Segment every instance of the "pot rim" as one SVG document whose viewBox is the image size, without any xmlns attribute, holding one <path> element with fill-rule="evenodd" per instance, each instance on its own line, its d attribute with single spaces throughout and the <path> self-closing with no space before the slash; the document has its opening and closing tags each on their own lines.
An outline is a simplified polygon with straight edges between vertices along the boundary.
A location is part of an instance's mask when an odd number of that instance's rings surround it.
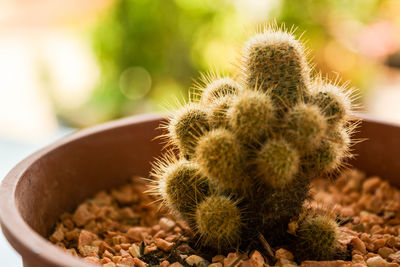
<svg viewBox="0 0 400 267">
<path fill-rule="evenodd" d="M 22 176 L 31 166 L 35 162 L 50 152 L 58 148 L 85 137 L 89 137 L 100 133 L 134 124 L 152 121 L 158 121 L 164 118 L 160 115 L 152 113 L 134 116 L 105 123 L 75 132 L 64 137 L 50 144 L 26 157 L 10 170 L 3 180 L 0 187 L 0 223 L 4 234 L 8 241 L 19 253 L 24 251 L 24 259 L 41 257 L 41 261 L 58 266 L 63 267 L 74 266 L 78 267 L 99 266 L 90 263 L 64 252 L 34 230 L 25 222 L 19 211 L 15 196 L 16 189 Z"/>
<path fill-rule="evenodd" d="M 15 198 L 16 189 L 21 178 L 24 174 L 31 166 L 36 161 L 53 150 L 85 137 L 89 137 L 100 133 L 135 124 L 152 121 L 159 121 L 166 117 L 161 115 L 152 113 L 154 114 L 142 114 L 105 123 L 75 132 L 60 139 L 50 144 L 28 156 L 22 160 L 14 167 L 10 170 L 3 180 L 0 187 L 0 223 L 4 234 L 8 241 L 19 253 L 23 251 L 23 259 L 33 259 L 40 256 L 42 262 L 62 267 L 74 266 L 79 267 L 98 266 L 64 252 L 34 230 L 25 222 L 20 213 Z M 358 113 L 354 116 L 361 120 L 365 120 L 369 122 L 395 127 L 400 127 L 400 124 L 385 121 L 369 115 Z"/>
</svg>

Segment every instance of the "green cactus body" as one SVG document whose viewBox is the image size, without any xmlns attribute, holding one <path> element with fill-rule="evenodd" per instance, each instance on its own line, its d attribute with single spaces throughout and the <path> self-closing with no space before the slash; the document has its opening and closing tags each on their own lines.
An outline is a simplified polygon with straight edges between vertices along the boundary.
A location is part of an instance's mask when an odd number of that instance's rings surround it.
<svg viewBox="0 0 400 267">
<path fill-rule="evenodd" d="M 351 105 L 348 99 L 339 87 L 330 84 L 326 84 L 319 87 L 317 92 L 312 101 L 319 106 L 322 112 L 327 119 L 328 125 L 334 127 L 343 123 L 349 115 Z"/>
<path fill-rule="evenodd" d="M 326 119 L 321 112 L 319 108 L 315 105 L 300 103 L 302 104 L 298 104 L 288 111 L 285 121 L 287 125 L 287 131 L 286 129 L 287 139 L 290 140 L 295 146 L 295 147 L 301 150 L 309 150 L 315 148 L 319 146 L 326 133 L 327 125 Z"/>
<path fill-rule="evenodd" d="M 219 251 L 239 248 L 244 250 L 259 249 L 258 237 L 261 233 L 271 246 L 289 245 L 290 240 L 295 239 L 307 249 L 298 251 L 299 258 L 316 259 L 331 259 L 336 247 L 338 228 L 333 220 L 309 211 L 304 211 L 303 204 L 309 196 L 309 183 L 317 176 L 339 170 L 343 159 L 350 157 L 351 134 L 356 126 L 351 120 L 351 95 L 339 86 L 330 84 L 320 78 L 310 77 L 310 72 L 302 45 L 289 33 L 268 27 L 265 31 L 256 35 L 246 43 L 241 64 L 240 84 L 230 78 L 204 77 L 209 84 L 200 87 L 204 89 L 198 102 L 188 104 L 174 113 L 168 125 L 170 142 L 180 151 L 180 159 L 166 161 L 156 166 L 155 177 L 157 181 L 156 189 L 165 204 L 186 220 L 195 234 L 200 248 L 211 248 Z M 301 217 L 298 233 L 288 233 L 288 223 Z"/>
<path fill-rule="evenodd" d="M 226 129 L 219 128 L 221 129 L 212 130 L 200 138 L 195 152 L 196 160 L 199 166 L 201 172 L 205 174 L 214 184 L 216 184 L 224 190 L 228 190 L 237 191 L 243 188 L 245 180 L 245 175 L 242 168 L 244 163 L 245 156 L 240 144 L 232 132 Z"/>
<path fill-rule="evenodd" d="M 196 212 L 197 233 L 198 233 L 204 245 L 218 249 L 222 249 L 234 246 L 240 239 L 240 234 L 242 222 L 241 218 L 241 214 L 235 202 L 228 197 L 216 195 L 217 196 L 211 195 L 198 205 Z"/>
<path fill-rule="evenodd" d="M 263 146 L 259 152 L 256 161 L 258 174 L 259 174 L 262 180 L 266 182 L 266 184 L 275 188 L 281 188 L 288 184 L 292 181 L 299 170 L 300 157 L 298 152 L 293 146 L 283 139 L 277 140 L 272 139 L 267 141 Z"/>
<path fill-rule="evenodd" d="M 209 109 L 210 109 L 209 114 L 209 120 L 210 126 L 213 130 L 214 129 L 222 127 L 222 128 L 226 128 L 228 127 L 228 123 L 227 112 L 230 106 L 231 106 L 232 98 L 231 96 L 225 96 L 217 99 L 215 99 L 214 103 L 211 103 Z"/>
<path fill-rule="evenodd" d="M 177 111 L 171 119 L 168 128 L 170 138 L 173 144 L 175 144 L 184 156 L 189 156 L 193 154 L 197 140 L 204 132 L 209 130 L 209 126 L 208 115 L 207 110 L 201 106 L 197 104 L 192 103 L 188 105 L 183 107 Z"/>
<path fill-rule="evenodd" d="M 308 94 L 308 87 L 310 78 L 309 74 L 309 70 L 303 50 L 302 45 L 291 35 L 282 31 L 277 31 L 267 30 L 264 32 L 256 35 L 249 40 L 245 45 L 243 60 L 244 78 L 245 84 L 250 88 L 261 88 L 265 92 L 270 91 L 275 103 L 279 106 L 288 107 L 297 103 L 306 94 Z"/>
<path fill-rule="evenodd" d="M 335 255 L 339 236 L 339 227 L 335 220 L 324 214 L 309 214 L 300 222 L 297 231 L 297 239 L 298 243 L 296 256 L 302 260 L 310 259 L 315 260 L 332 260 Z"/>
<path fill-rule="evenodd" d="M 201 97 L 201 102 L 207 105 L 212 103 L 217 99 L 221 97 L 235 95 L 240 91 L 240 86 L 237 82 L 232 79 L 228 77 L 224 77 L 226 78 L 222 78 L 216 79 L 209 83 L 205 89 L 203 91 Z"/>
<path fill-rule="evenodd" d="M 158 184 L 157 188 L 165 203 L 169 207 L 178 215 L 186 219 L 193 217 L 197 204 L 201 202 L 210 192 L 210 187 L 208 179 L 200 174 L 197 164 L 189 162 L 185 160 L 178 160 L 174 161 L 168 160 L 164 160 L 158 164 L 158 168 L 154 175 L 158 178 Z"/>
<path fill-rule="evenodd" d="M 245 143 L 253 143 L 261 140 L 266 137 L 270 125 L 274 116 L 274 108 L 269 96 L 261 91 L 245 90 L 232 100 L 231 107 L 227 110 L 227 115 L 230 127 L 235 131 L 235 133 L 239 140 Z"/>
</svg>

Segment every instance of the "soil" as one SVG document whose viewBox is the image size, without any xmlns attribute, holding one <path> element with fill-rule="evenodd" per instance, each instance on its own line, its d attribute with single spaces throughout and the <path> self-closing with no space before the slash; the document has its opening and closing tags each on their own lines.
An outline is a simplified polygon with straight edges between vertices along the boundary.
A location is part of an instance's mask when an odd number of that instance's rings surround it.
<svg viewBox="0 0 400 267">
<path fill-rule="evenodd" d="M 320 178 L 313 181 L 310 193 L 312 200 L 304 205 L 310 208 L 326 210 L 335 214 L 340 225 L 341 233 L 338 250 L 345 251 L 348 256 L 346 261 L 334 261 L 326 262 L 310 261 L 296 262 L 292 253 L 284 248 L 270 248 L 267 243 L 257 250 L 246 252 L 232 252 L 225 255 L 217 255 L 213 253 L 206 255 L 195 249 L 195 244 L 191 243 L 192 233 L 184 222 L 176 218 L 167 211 L 159 207 L 157 199 L 145 192 L 148 188 L 147 182 L 141 178 L 134 178 L 128 183 L 118 188 L 99 192 L 93 197 L 80 204 L 73 213 L 64 213 L 57 224 L 53 233 L 49 236 L 49 240 L 70 254 L 81 257 L 86 261 L 98 264 L 103 267 L 156 266 L 166 267 L 195 266 L 226 267 L 241 266 L 278 266 L 291 267 L 295 266 L 312 267 L 324 266 L 385 267 L 400 266 L 400 191 L 378 177 L 367 177 L 359 170 L 349 169 L 332 182 L 327 179 Z"/>
</svg>

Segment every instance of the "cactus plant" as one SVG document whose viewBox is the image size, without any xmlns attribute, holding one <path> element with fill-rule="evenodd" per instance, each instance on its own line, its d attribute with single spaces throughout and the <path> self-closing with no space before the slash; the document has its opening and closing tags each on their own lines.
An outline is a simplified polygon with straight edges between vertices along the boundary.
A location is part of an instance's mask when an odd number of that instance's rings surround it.
<svg viewBox="0 0 400 267">
<path fill-rule="evenodd" d="M 299 223 L 297 230 L 298 242 L 299 242 L 297 250 L 299 255 L 297 256 L 303 260 L 309 259 L 318 260 L 330 260 L 337 253 L 337 249 L 339 234 L 339 228 L 334 219 L 327 214 L 312 213 L 306 215 Z"/>
<path fill-rule="evenodd" d="M 333 257 L 339 229 L 335 221 L 304 209 L 304 203 L 309 196 L 309 185 L 312 179 L 319 175 L 331 173 L 341 168 L 344 159 L 350 156 L 351 134 L 356 126 L 352 116 L 352 96 L 345 88 L 317 77 L 312 77 L 303 46 L 292 34 L 273 27 L 267 27 L 245 43 L 238 83 L 229 77 L 220 78 L 213 76 L 203 88 L 200 98 L 172 114 L 168 126 L 170 142 L 180 151 L 181 159 L 161 161 L 155 166 L 156 188 L 164 202 L 189 223 L 201 246 L 222 250 L 237 248 L 247 249 L 258 244 L 254 241 L 262 234 L 271 246 L 285 245 L 288 240 L 297 240 L 305 249 L 297 249 L 298 257 L 318 259 L 329 259 Z M 298 219 L 299 229 L 295 232 L 288 232 L 288 225 Z"/>
</svg>

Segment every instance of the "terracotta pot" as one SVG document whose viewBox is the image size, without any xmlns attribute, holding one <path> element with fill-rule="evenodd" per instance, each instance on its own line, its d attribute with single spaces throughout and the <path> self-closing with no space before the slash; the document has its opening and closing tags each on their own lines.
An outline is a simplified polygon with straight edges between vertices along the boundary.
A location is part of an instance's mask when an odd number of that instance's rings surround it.
<svg viewBox="0 0 400 267">
<path fill-rule="evenodd" d="M 94 266 L 64 252 L 45 240 L 63 211 L 72 211 L 78 204 L 98 191 L 104 189 L 119 185 L 125 182 L 133 175 L 147 176 L 150 168 L 150 163 L 154 157 L 159 155 L 162 146 L 158 140 L 152 140 L 161 133 L 157 128 L 162 118 L 155 115 L 144 115 L 111 122 L 78 132 L 62 139 L 26 158 L 13 168 L 5 178 L 0 189 L 0 216 L 2 228 L 6 237 L 12 245 L 22 256 L 25 267 L 70 266 L 79 267 Z M 356 145 L 355 152 L 359 156 L 351 163 L 356 167 L 365 171 L 370 175 L 379 175 L 389 180 L 395 185 L 399 186 L 400 162 L 397 158 L 397 154 L 400 150 L 400 126 L 384 123 L 371 119 L 365 119 L 360 128 L 357 137 L 369 137 L 368 141 Z"/>
</svg>

